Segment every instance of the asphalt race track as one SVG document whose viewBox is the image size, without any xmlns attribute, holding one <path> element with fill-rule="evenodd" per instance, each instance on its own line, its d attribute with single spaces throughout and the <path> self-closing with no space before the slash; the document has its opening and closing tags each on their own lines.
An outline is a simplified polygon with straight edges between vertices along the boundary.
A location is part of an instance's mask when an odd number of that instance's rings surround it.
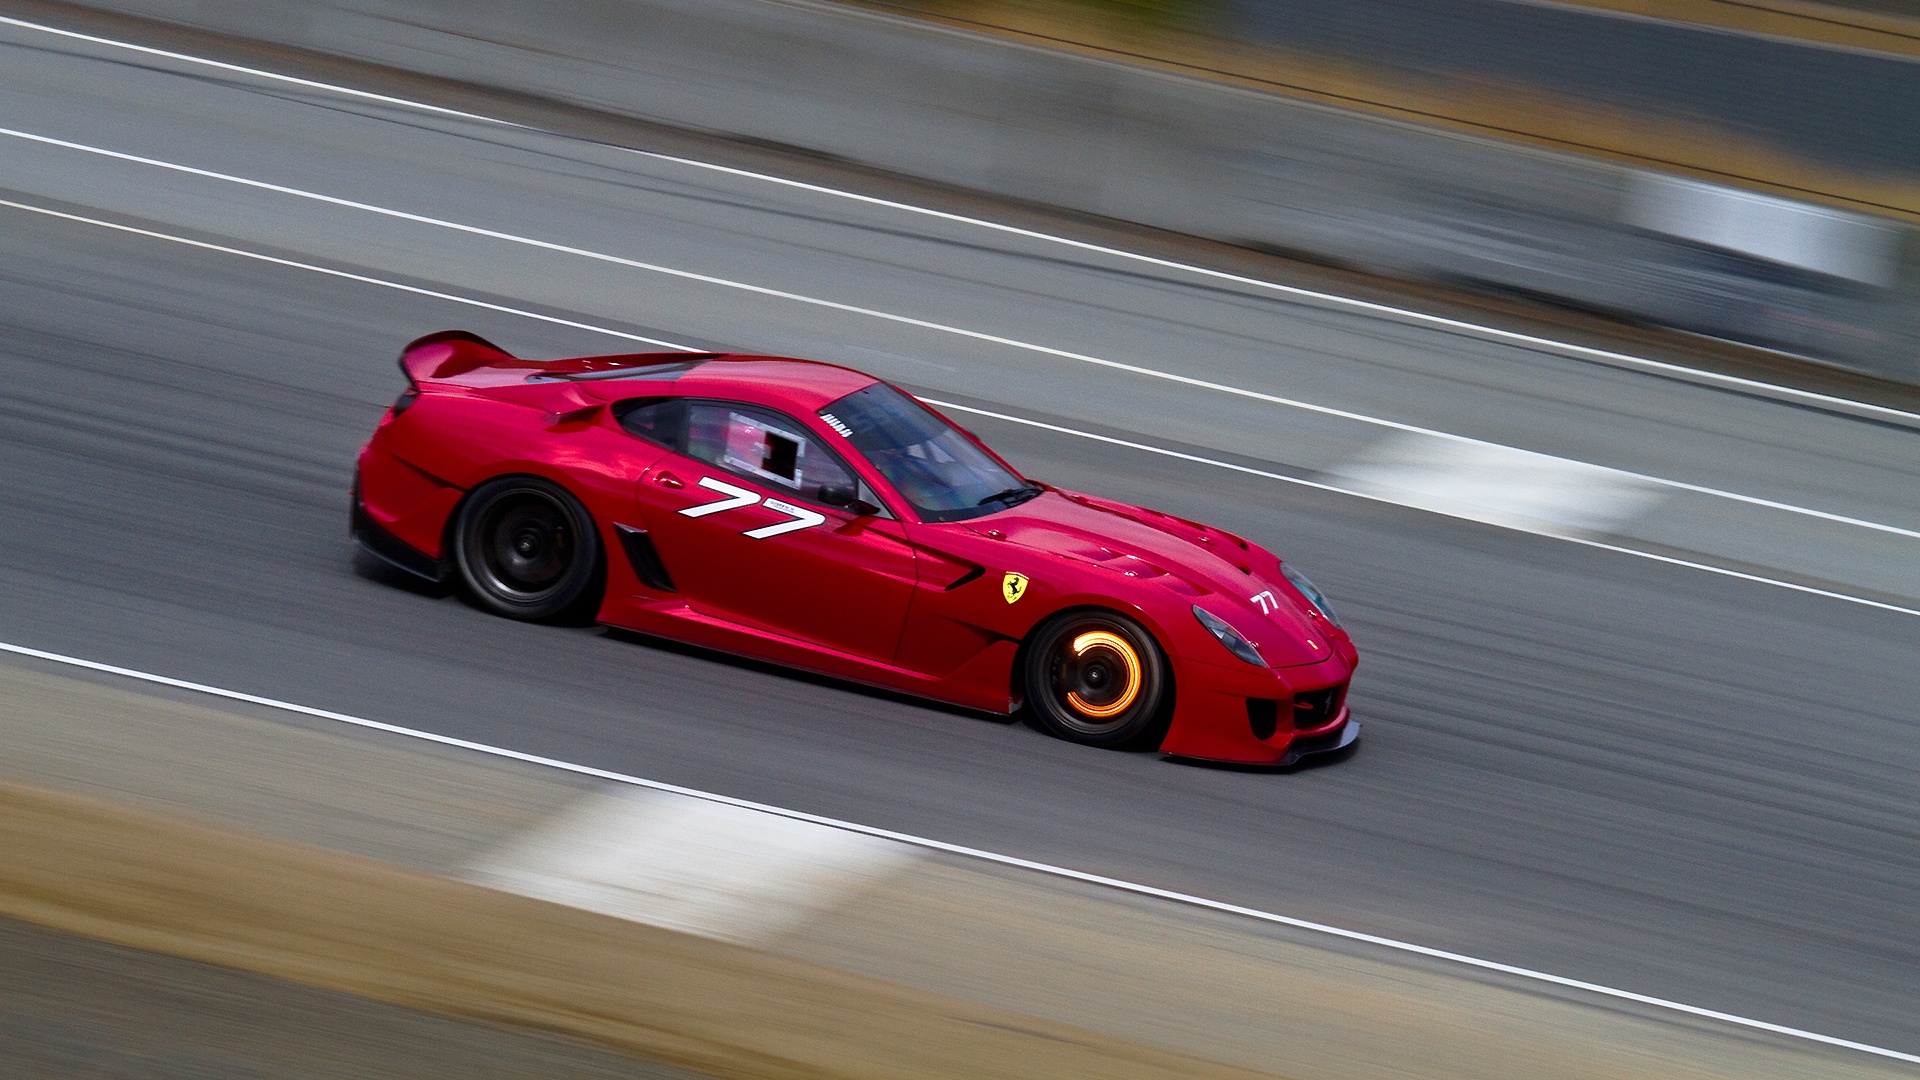
<svg viewBox="0 0 1920 1080">
<path fill-rule="evenodd" d="M 1283 774 L 1205 768 L 1072 747 L 1030 729 L 604 631 L 513 625 L 355 562 L 344 535 L 352 456 L 397 390 L 396 346 L 427 330 L 464 326 L 532 356 L 645 348 L 599 332 L 13 207 L 0 207 L 1 639 L 1217 898 L 1905 1051 L 1920 1052 L 1919 817 L 1920 617 L 975 415 L 961 417 L 1030 476 L 1216 523 L 1274 546 L 1327 589 L 1363 650 L 1352 702 L 1368 733 L 1350 760 Z M 362 101 L 10 29 L 0 32 L 1 199 L 667 341 L 841 360 L 959 404 L 1303 478 L 1326 475 L 1394 433 L 1370 422 L 1274 403 L 1276 396 L 1910 530 L 1920 529 L 1920 435 L 1912 427 L 1717 390 L 988 230 L 541 134 Z M 1749 526 L 1700 512 L 1685 558 L 1707 562 Z M 1267 395 L 1264 399 L 1089 362 L 1088 356 Z M 1911 539 L 1877 533 L 1897 560 Z"/>
</svg>

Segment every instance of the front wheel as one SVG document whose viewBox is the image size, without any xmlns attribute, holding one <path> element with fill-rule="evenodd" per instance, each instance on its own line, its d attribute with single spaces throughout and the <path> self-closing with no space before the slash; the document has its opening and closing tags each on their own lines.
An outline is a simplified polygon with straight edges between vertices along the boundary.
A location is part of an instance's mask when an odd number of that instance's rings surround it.
<svg viewBox="0 0 1920 1080">
<path fill-rule="evenodd" d="M 476 487 L 463 503 L 455 524 L 455 557 L 461 577 L 479 604 L 498 614 L 522 620 L 547 620 L 575 615 L 594 599 L 599 573 L 601 545 L 587 510 L 563 488 L 544 479 L 523 476 L 498 478 Z"/>
<path fill-rule="evenodd" d="M 1151 636 L 1138 622 L 1114 612 L 1088 610 L 1062 613 L 1039 626 L 1029 640 L 1023 671 L 1028 702 L 1038 723 L 1048 732 L 1073 742 L 1102 747 L 1124 747 L 1157 740 L 1165 731 L 1173 692 L 1165 655 Z"/>
</svg>

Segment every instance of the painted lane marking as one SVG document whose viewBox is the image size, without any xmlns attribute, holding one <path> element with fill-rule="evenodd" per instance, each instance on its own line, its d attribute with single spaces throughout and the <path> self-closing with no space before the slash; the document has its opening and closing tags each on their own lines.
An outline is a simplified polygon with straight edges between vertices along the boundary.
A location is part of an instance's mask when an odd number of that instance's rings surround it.
<svg viewBox="0 0 1920 1080">
<path fill-rule="evenodd" d="M 846 894 L 906 867 L 924 853 L 922 848 L 829 825 L 734 804 L 630 788 L 588 795 L 549 821 L 515 837 L 471 863 L 467 877 L 478 884 L 620 918 L 742 944 L 766 944 Z"/>
<path fill-rule="evenodd" d="M 1572 358 L 1783 401 L 1809 405 L 1864 418 L 1885 420 L 1920 427 L 1920 413 L 1870 403 L 1560 340 L 1373 301 L 1285 284 L 959 214 L 674 155 L 614 145 L 616 150 L 646 158 L 989 230 L 1274 293 L 1288 298 Z"/>
<path fill-rule="evenodd" d="M 371 285 L 490 311 L 514 315 L 542 322 L 681 351 L 694 352 L 703 351 L 693 346 L 567 319 L 389 280 L 176 235 L 70 213 L 0 198 L 0 206 L 76 223 L 88 225 L 283 267 L 307 271 L 358 283 Z"/>
<path fill-rule="evenodd" d="M 684 508 L 677 511 L 680 515 L 692 518 L 699 518 L 724 511 L 752 506 L 760 501 L 760 497 L 756 492 L 710 477 L 701 477 L 697 486 L 721 493 L 724 497 L 715 501 Z"/>
<path fill-rule="evenodd" d="M 1395 499 L 1347 487 L 1130 440 L 928 397 L 921 399 L 937 408 L 981 416 L 1023 426 L 1266 479 L 1295 486 L 1397 506 L 1408 506 Z M 1920 616 L 1920 608 L 1908 607 L 1863 597 L 1614 544 L 1569 533 L 1538 532 L 1533 534 L 1605 551 L 1750 582 L 1905 615 Z M 1444 511 L 1430 507 L 1412 506 L 1407 507 L 1447 516 Z M 1494 526 L 1522 531 L 1511 524 L 1485 522 Z"/>
<path fill-rule="evenodd" d="M 686 157 L 598 142 L 529 125 L 421 102 L 82 33 L 0 15 L 0 24 L 297 86 L 445 116 L 531 132 L 572 142 L 601 146 L 648 159 L 969 226 L 1263 290 L 1292 298 L 1600 363 L 1776 399 L 1907 424 L 1920 424 L 1920 413 L 1687 366 L 1446 317 L 1407 308 L 1279 283 L 983 219 Z"/>
<path fill-rule="evenodd" d="M 1556 535 L 1610 533 L 1649 509 L 1665 492 L 1629 474 L 1577 461 L 1491 445 L 1444 442 L 1416 436 L 1396 435 L 1371 448 L 1362 458 L 1331 470 L 1358 491 L 1412 507 L 1529 532 Z"/>
<path fill-rule="evenodd" d="M 590 324 L 425 289 L 419 287 L 107 221 L 2 199 L 0 205 L 64 220 L 325 275 L 536 320 L 696 353 L 703 349 Z M 1240 464 L 960 404 L 924 398 L 937 408 L 981 416 L 1067 436 L 1117 446 L 1306 488 L 1393 505 L 1402 505 L 1394 500 L 1349 488 Z M 1920 616 L 1920 610 L 1862 597 L 1570 535 L 1537 534 L 1606 551 L 1896 613 Z"/>
<path fill-rule="evenodd" d="M 0 641 L 0 652 L 145 682 L 541 766 L 657 792 L 686 796 L 726 806 L 750 810 L 934 851 L 1346 940 L 1740 1027 L 1919 1065 L 1918 1055 L 1458 953 L 1046 863 L 732 797 L 337 712 L 8 643 Z"/>
<path fill-rule="evenodd" d="M 817 307 L 1083 363 L 1186 386 L 1402 432 L 1473 445 L 1517 449 L 1466 436 L 1180 374 L 890 312 L 749 283 L 385 207 L 287 186 L 8 128 L 0 127 L 0 136 L 227 183 L 456 232 Z M 1920 531 L 1663 477 L 1622 472 L 1647 483 L 1920 541 Z"/>
<path fill-rule="evenodd" d="M 511 122 L 416 101 L 288 75 L 74 31 L 0 15 L 0 24 L 26 30 L 167 59 L 308 89 L 339 94 L 363 100 L 455 118 L 529 130 L 537 130 Z"/>
</svg>

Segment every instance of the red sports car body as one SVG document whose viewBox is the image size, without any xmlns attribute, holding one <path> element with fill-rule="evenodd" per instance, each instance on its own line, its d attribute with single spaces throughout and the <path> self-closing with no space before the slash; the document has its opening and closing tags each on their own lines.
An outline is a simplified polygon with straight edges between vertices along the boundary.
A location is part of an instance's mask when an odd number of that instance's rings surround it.
<svg viewBox="0 0 1920 1080">
<path fill-rule="evenodd" d="M 353 538 L 385 561 L 438 582 L 457 577 L 485 608 L 517 618 L 589 615 L 598 622 L 1001 714 L 1029 706 L 1044 729 L 1092 745 L 1151 745 L 1172 756 L 1274 766 L 1351 745 L 1359 733 L 1344 700 L 1358 654 L 1322 595 L 1271 553 L 1232 534 L 1159 512 L 1028 482 L 965 430 L 893 386 L 841 366 L 772 357 L 671 352 L 529 362 L 464 332 L 441 332 L 410 343 L 400 361 L 410 383 L 360 454 L 352 510 Z"/>
</svg>

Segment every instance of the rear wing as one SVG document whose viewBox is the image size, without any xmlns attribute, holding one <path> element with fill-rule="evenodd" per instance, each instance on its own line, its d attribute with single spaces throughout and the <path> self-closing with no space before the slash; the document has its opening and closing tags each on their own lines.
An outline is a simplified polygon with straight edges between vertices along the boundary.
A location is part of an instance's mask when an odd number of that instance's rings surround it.
<svg viewBox="0 0 1920 1080">
<path fill-rule="evenodd" d="M 699 363 L 723 354 L 681 352 L 628 354 L 545 361 L 520 359 L 474 333 L 451 329 L 422 337 L 404 346 L 398 363 L 413 390 L 427 389 L 437 384 L 473 388 L 513 385 L 531 381 L 562 380 L 614 376 L 633 370 Z"/>
<path fill-rule="evenodd" d="M 398 362 L 412 389 L 420 390 L 425 384 L 454 381 L 483 368 L 533 368 L 541 365 L 519 359 L 483 338 L 466 331 L 450 330 L 426 335 L 411 342 L 403 348 Z"/>
</svg>

